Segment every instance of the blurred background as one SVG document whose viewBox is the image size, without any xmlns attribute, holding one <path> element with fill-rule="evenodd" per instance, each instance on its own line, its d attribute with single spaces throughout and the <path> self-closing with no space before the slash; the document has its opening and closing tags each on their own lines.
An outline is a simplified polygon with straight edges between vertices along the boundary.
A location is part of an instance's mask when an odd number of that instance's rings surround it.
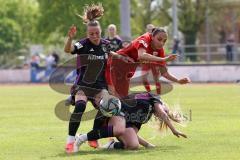
<svg viewBox="0 0 240 160">
<path fill-rule="evenodd" d="M 240 82 L 240 0 L 113 0 L 70 0 L 66 1 L 58 0 L 0 0 L 1 5 L 0 12 L 0 82 L 4 83 L 15 82 L 47 82 L 50 74 L 55 67 L 64 62 L 71 57 L 64 53 L 63 49 L 64 43 L 68 29 L 74 23 L 77 27 L 77 33 L 76 40 L 85 37 L 85 27 L 81 20 L 76 14 L 82 14 L 84 5 L 98 2 L 102 3 L 105 10 L 105 14 L 100 21 L 103 31 L 103 37 L 106 37 L 108 24 L 116 24 L 119 36 L 127 42 L 146 32 L 146 28 L 147 24 L 152 24 L 156 26 L 164 27 L 168 33 L 168 40 L 165 49 L 166 53 L 176 53 L 180 55 L 176 62 L 169 64 L 169 69 L 178 75 L 187 75 L 195 82 Z"/>
</svg>

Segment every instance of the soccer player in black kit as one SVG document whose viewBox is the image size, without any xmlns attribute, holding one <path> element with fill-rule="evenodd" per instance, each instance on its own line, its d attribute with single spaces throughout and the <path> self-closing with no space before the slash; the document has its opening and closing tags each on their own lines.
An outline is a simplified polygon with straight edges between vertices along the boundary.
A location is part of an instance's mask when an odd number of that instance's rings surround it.
<svg viewBox="0 0 240 160">
<path fill-rule="evenodd" d="M 117 149 L 138 149 L 140 144 L 146 148 L 150 147 L 154 147 L 154 145 L 153 145 L 142 138 L 137 134 L 141 128 L 141 126 L 149 121 L 153 114 L 159 120 L 160 124 L 160 129 L 164 129 L 164 127 L 169 128 L 175 136 L 187 138 L 188 137 L 184 134 L 175 129 L 176 128 L 172 125 L 171 120 L 179 123 L 181 121 L 176 117 L 175 117 L 171 111 L 169 109 L 157 95 L 152 94 L 148 92 L 138 93 L 131 94 L 121 100 L 122 102 L 122 111 L 125 115 L 126 125 L 127 130 L 126 128 L 124 135 L 123 133 L 120 137 L 116 137 L 121 141 L 115 143 L 113 139 L 113 141 L 108 143 L 107 148 L 110 149 L 112 148 Z"/>
<path fill-rule="evenodd" d="M 107 85 L 105 74 L 106 74 L 105 70 L 107 62 L 108 57 L 110 56 L 121 59 L 125 61 L 131 60 L 126 57 L 124 57 L 113 52 L 109 50 L 110 46 L 108 41 L 101 38 L 101 28 L 99 23 L 96 19 L 100 18 L 103 14 L 104 10 L 101 4 L 95 5 L 94 4 L 90 6 L 86 6 L 82 18 L 87 27 L 87 38 L 82 39 L 78 41 L 72 46 L 72 41 L 76 33 L 76 26 L 73 25 L 69 30 L 67 40 L 65 44 L 64 50 L 66 53 L 77 54 L 77 63 L 80 66 L 77 66 L 78 74 L 74 85 L 71 90 L 71 95 L 73 95 L 75 99 L 75 108 L 70 118 L 69 125 L 68 135 L 65 150 L 68 154 L 74 152 L 74 148 L 75 136 L 78 129 L 79 128 L 82 115 L 85 110 L 87 101 L 91 101 L 94 107 L 97 109 L 98 103 L 96 100 L 97 97 L 109 96 L 108 89 L 112 91 L 113 94 L 113 88 Z M 122 121 L 123 117 L 119 116 L 113 116 L 110 121 L 111 121 L 110 125 L 104 128 L 100 128 L 92 134 L 94 136 L 95 133 L 99 133 L 99 136 L 104 137 L 108 137 L 120 135 L 124 132 L 125 126 L 124 120 Z"/>
<path fill-rule="evenodd" d="M 180 122 L 163 103 L 159 97 L 147 92 L 142 93 L 135 93 L 121 99 L 121 115 L 125 115 L 124 116 L 126 123 L 126 128 L 124 133 L 119 136 L 115 136 L 119 139 L 119 142 L 114 142 L 114 140 L 105 145 L 104 148 L 113 149 L 138 149 L 139 145 L 140 144 L 146 147 L 154 147 L 154 146 L 137 135 L 138 132 L 141 128 L 142 124 L 146 123 L 149 121 L 153 114 L 158 118 L 161 123 L 159 124 L 163 124 L 170 128 L 173 134 L 178 137 L 182 137 L 187 138 L 187 136 L 175 129 L 170 120 L 172 120 L 176 122 Z M 76 144 L 78 149 L 83 143 L 89 139 L 88 134 L 82 134 L 77 136 L 75 146 Z M 107 126 L 109 125 L 109 117 L 102 116 L 99 120 L 102 122 L 102 125 Z M 99 136 L 94 139 L 99 139 Z"/>
</svg>

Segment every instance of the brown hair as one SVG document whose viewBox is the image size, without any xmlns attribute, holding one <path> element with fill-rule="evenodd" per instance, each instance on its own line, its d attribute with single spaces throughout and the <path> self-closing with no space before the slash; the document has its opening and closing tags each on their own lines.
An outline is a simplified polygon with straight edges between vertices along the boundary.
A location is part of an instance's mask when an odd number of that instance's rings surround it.
<svg viewBox="0 0 240 160">
<path fill-rule="evenodd" d="M 101 18 L 102 15 L 103 17 L 104 10 L 102 6 L 102 4 L 98 3 L 97 5 L 95 4 L 87 5 L 84 7 L 84 11 L 83 16 L 79 16 L 83 19 L 84 24 L 86 24 L 88 26 L 98 26 L 99 24 L 100 23 L 96 20 Z"/>
<path fill-rule="evenodd" d="M 159 33 L 161 32 L 166 33 L 168 33 L 162 28 L 160 28 L 156 27 L 152 29 L 152 35 L 154 36 Z"/>
</svg>

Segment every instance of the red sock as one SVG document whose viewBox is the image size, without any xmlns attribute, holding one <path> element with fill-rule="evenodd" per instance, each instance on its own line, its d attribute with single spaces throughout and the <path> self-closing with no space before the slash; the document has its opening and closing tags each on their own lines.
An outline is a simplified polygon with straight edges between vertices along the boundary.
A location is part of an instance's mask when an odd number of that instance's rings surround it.
<svg viewBox="0 0 240 160">
<path fill-rule="evenodd" d="M 159 96 L 161 93 L 161 86 L 160 82 L 156 82 L 156 91 Z"/>
<path fill-rule="evenodd" d="M 151 90 L 150 85 L 148 81 L 144 81 L 143 83 L 145 88 L 147 92 L 150 92 Z"/>
</svg>

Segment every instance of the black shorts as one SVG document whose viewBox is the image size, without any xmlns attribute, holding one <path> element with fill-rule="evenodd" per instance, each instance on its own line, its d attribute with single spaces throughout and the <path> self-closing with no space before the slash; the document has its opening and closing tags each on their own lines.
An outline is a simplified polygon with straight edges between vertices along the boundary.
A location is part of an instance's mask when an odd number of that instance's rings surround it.
<svg viewBox="0 0 240 160">
<path fill-rule="evenodd" d="M 106 90 L 108 89 L 106 84 L 104 83 L 100 83 L 88 84 L 81 82 L 79 83 L 81 84 L 74 84 L 71 88 L 71 92 L 70 90 L 72 97 L 73 95 L 73 98 L 75 98 L 74 95 L 75 96 L 78 91 L 82 90 L 86 96 L 89 101 L 91 101 L 95 108 L 96 108 L 96 105 L 94 103 L 94 97 L 104 89 Z"/>
<path fill-rule="evenodd" d="M 138 129 L 138 132 L 141 128 L 142 124 L 137 122 L 127 122 L 126 124 L 126 128 L 133 128 L 134 127 Z"/>
</svg>

